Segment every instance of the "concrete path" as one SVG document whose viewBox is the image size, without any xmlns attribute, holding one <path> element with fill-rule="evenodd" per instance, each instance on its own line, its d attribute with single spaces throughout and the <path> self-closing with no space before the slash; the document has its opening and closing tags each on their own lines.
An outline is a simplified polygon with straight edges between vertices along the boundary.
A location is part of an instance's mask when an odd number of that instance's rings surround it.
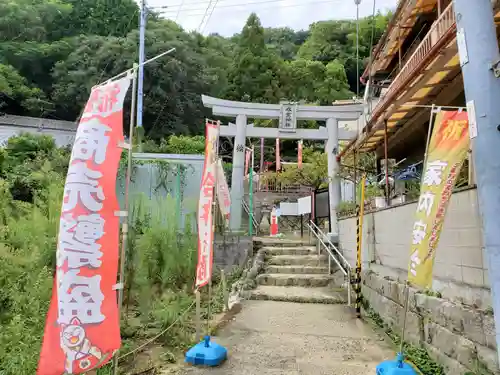
<svg viewBox="0 0 500 375">
<path fill-rule="evenodd" d="M 362 322 L 354 318 L 349 306 L 337 304 L 307 304 L 284 302 L 253 300 L 244 302 L 242 311 L 224 328 L 220 331 L 216 341 L 228 348 L 230 358 L 219 368 L 202 368 L 186 366 L 175 372 L 182 375 L 276 375 L 280 374 L 295 375 L 375 375 L 375 367 L 380 361 L 394 357 L 394 352 L 388 348 L 385 342 L 374 333 Z"/>
</svg>

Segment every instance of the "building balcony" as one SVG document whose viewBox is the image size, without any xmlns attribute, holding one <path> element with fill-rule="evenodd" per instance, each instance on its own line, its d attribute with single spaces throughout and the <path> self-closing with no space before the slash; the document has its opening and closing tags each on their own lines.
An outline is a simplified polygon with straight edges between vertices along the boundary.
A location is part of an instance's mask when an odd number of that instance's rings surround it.
<svg viewBox="0 0 500 375">
<path fill-rule="evenodd" d="M 450 36 L 455 33 L 455 14 L 451 3 L 434 23 L 430 30 L 399 72 L 394 79 L 385 94 L 380 100 L 372 113 L 371 122 L 377 121 L 381 115 L 388 107 L 391 103 L 399 97 L 403 89 L 410 87 L 418 78 L 421 71 L 425 69 L 432 61 L 438 51 L 444 47 Z"/>
</svg>

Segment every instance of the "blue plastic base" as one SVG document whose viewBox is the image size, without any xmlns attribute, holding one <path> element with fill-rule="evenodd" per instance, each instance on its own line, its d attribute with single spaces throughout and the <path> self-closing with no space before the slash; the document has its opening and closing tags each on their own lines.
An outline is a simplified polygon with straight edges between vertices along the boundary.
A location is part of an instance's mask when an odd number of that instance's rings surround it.
<svg viewBox="0 0 500 375">
<path fill-rule="evenodd" d="M 204 340 L 194 346 L 186 353 L 185 358 L 185 362 L 189 363 L 196 366 L 200 365 L 209 366 L 216 366 L 220 365 L 223 361 L 227 359 L 227 349 L 224 347 L 210 340 L 210 336 L 206 336 Z"/>
<path fill-rule="evenodd" d="M 376 375 L 417 375 L 417 373 L 413 367 L 407 363 L 403 362 L 403 356 L 398 353 L 396 360 L 387 361 L 383 362 L 376 367 Z"/>
</svg>

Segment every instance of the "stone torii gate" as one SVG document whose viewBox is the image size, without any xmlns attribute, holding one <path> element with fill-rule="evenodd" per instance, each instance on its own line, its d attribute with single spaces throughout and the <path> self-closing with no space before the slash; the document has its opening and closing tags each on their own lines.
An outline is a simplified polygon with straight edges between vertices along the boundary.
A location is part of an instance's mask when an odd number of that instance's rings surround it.
<svg viewBox="0 0 500 375">
<path fill-rule="evenodd" d="M 233 152 L 233 165 L 231 187 L 230 230 L 237 230 L 241 229 L 242 211 L 242 203 L 244 192 L 244 153 L 246 141 L 246 137 L 255 138 L 321 140 L 326 141 L 325 150 L 328 156 L 328 170 L 330 205 L 330 219 L 333 237 L 338 237 L 337 207 L 341 200 L 341 187 L 339 173 L 339 164 L 337 160 L 339 140 L 351 140 L 357 133 L 338 128 L 338 120 L 357 120 L 363 112 L 363 104 L 354 104 L 326 106 L 317 106 L 301 105 L 291 102 L 283 102 L 279 104 L 262 104 L 224 100 L 208 96 L 202 95 L 202 100 L 205 107 L 211 108 L 214 116 L 236 118 L 236 123 L 220 127 L 220 136 L 235 137 L 235 146 Z M 247 125 L 247 118 L 262 119 L 280 119 L 279 128 L 268 128 L 254 127 L 253 124 Z M 326 121 L 326 126 L 318 129 L 297 129 L 297 120 L 307 120 Z"/>
</svg>

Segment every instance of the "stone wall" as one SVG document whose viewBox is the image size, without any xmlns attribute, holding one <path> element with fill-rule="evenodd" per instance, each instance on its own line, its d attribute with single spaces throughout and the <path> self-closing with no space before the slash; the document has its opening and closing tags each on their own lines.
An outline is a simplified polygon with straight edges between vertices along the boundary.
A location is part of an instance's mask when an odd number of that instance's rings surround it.
<svg viewBox="0 0 500 375">
<path fill-rule="evenodd" d="M 252 237 L 228 233 L 230 234 L 217 235 L 215 240 L 214 255 L 214 263 L 217 268 L 222 269 L 226 272 L 230 272 L 235 267 L 241 267 L 245 265 L 247 261 L 253 254 L 253 244 Z"/>
<path fill-rule="evenodd" d="M 497 359 L 494 322 L 492 312 L 469 307 L 440 298 L 419 293 L 410 288 L 409 297 L 409 311 L 407 317 L 406 340 L 416 345 L 424 346 L 433 358 L 444 366 L 447 375 L 463 375 L 469 371 L 475 374 L 499 374 Z M 363 273 L 362 289 L 363 297 L 372 310 L 376 312 L 393 331 L 399 334 L 402 328 L 404 297 L 404 284 L 379 275 L 372 271 L 367 271 Z"/>
<path fill-rule="evenodd" d="M 469 189 L 452 194 L 437 250 L 434 268 L 433 290 L 440 292 L 444 297 L 454 301 L 484 308 L 491 306 L 490 290 L 486 256 L 483 249 L 480 216 L 478 210 L 476 189 Z M 412 229 L 415 219 L 416 203 L 409 203 L 369 213 L 364 216 L 362 255 L 363 269 L 369 268 L 383 276 L 388 276 L 395 279 L 406 280 L 407 274 Z M 351 264 L 355 264 L 356 254 L 356 218 L 348 218 L 339 221 L 341 247 Z"/>
</svg>

